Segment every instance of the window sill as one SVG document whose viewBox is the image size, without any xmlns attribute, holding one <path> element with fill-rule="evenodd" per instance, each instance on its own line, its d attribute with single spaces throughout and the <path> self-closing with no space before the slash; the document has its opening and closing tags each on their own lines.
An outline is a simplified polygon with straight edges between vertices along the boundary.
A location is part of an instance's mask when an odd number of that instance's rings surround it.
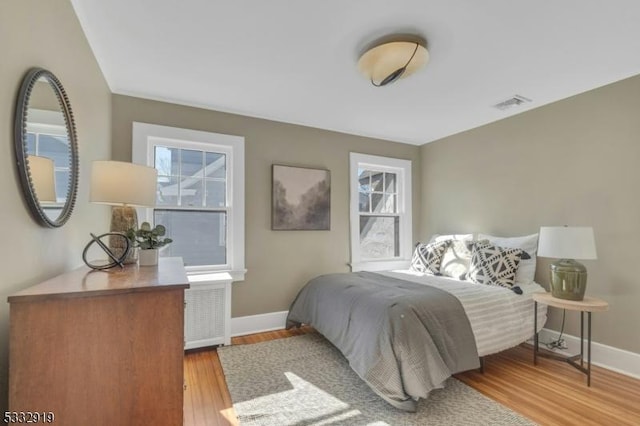
<svg viewBox="0 0 640 426">
<path fill-rule="evenodd" d="M 186 272 L 190 283 L 217 282 L 229 282 L 244 281 L 247 270 L 243 269 L 244 270 L 232 271 L 196 271 Z"/>
<path fill-rule="evenodd" d="M 405 270 L 409 268 L 411 263 L 410 259 L 395 259 L 391 260 L 367 261 L 351 263 L 349 265 L 351 268 L 352 272 L 365 271 L 377 271 L 400 270 Z"/>
</svg>

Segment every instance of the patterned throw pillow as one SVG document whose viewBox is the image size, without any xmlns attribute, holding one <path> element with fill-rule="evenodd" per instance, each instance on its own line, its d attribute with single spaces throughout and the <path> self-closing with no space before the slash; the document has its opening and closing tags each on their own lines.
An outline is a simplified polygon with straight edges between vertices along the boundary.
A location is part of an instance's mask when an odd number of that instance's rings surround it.
<svg viewBox="0 0 640 426">
<path fill-rule="evenodd" d="M 502 286 L 511 289 L 514 285 L 516 273 L 521 259 L 527 259 L 531 257 L 524 251 L 520 249 L 499 247 L 486 242 L 479 242 L 472 245 L 472 253 L 468 279 L 473 282 L 479 284 Z"/>
<path fill-rule="evenodd" d="M 525 285 L 534 281 L 536 266 L 536 256 L 538 244 L 538 233 L 519 237 L 500 237 L 484 234 L 478 234 L 478 240 L 487 239 L 491 244 L 502 247 L 513 248 L 517 248 L 525 251 L 530 256 L 527 259 L 523 258 L 518 266 L 518 270 L 515 277 L 515 285 Z"/>
<path fill-rule="evenodd" d="M 440 275 L 440 267 L 444 253 L 450 242 L 448 239 L 447 241 L 437 242 L 426 244 L 418 243 L 415 248 L 411 263 L 411 269 L 418 272 L 435 275 Z"/>
</svg>

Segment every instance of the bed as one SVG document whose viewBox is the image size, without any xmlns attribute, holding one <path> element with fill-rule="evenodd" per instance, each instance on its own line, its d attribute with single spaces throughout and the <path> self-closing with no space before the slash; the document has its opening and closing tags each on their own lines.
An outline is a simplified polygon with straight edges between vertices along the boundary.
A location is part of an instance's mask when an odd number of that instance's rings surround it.
<svg viewBox="0 0 640 426">
<path fill-rule="evenodd" d="M 459 372 L 480 367 L 480 358 L 516 346 L 533 336 L 533 302 L 531 294 L 545 290 L 533 281 L 518 284 L 518 293 L 502 286 L 484 285 L 460 279 L 429 274 L 413 268 L 409 270 L 378 272 L 361 272 L 323 275 L 312 280 L 303 287 L 292 304 L 287 319 L 287 328 L 310 324 L 344 354 L 353 370 L 383 399 L 398 409 L 415 412 L 417 399 L 426 398 L 433 389 L 441 388 L 448 377 Z M 546 307 L 540 304 L 538 308 L 538 331 L 546 322 Z"/>
</svg>

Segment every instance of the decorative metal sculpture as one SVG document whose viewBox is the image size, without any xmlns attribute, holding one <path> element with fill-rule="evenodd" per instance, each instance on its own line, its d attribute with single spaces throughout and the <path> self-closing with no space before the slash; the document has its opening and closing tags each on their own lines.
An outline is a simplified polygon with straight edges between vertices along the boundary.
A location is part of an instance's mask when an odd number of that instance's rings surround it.
<svg viewBox="0 0 640 426">
<path fill-rule="evenodd" d="M 97 270 L 103 270 L 112 268 L 116 266 L 123 268 L 123 262 L 131 248 L 130 240 L 123 233 L 115 232 L 110 232 L 97 236 L 90 232 L 92 239 L 85 247 L 82 254 L 83 260 L 90 268 Z M 100 265 L 88 261 L 86 257 L 89 249 L 93 243 L 98 244 L 103 251 L 107 254 L 111 261 Z M 119 237 L 123 239 L 125 247 L 122 254 L 118 257 L 109 249 L 108 245 L 102 242 L 101 239 L 108 236 L 111 237 Z"/>
</svg>

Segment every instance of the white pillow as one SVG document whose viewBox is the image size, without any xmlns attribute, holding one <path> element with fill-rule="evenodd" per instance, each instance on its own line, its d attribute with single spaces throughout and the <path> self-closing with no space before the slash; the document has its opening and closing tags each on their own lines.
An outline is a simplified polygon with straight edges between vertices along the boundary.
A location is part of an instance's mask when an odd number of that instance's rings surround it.
<svg viewBox="0 0 640 426">
<path fill-rule="evenodd" d="M 515 278 L 515 286 L 530 284 L 534 281 L 536 266 L 536 256 L 538 244 L 538 233 L 520 237 L 499 237 L 483 234 L 478 234 L 478 240 L 489 240 L 490 243 L 496 246 L 510 248 L 518 248 L 524 250 L 530 257 L 530 259 L 520 261 Z"/>
<path fill-rule="evenodd" d="M 472 241 L 473 239 L 473 234 L 452 234 L 444 235 L 434 234 L 431 238 L 429 242 L 431 243 L 434 242 L 439 242 L 448 240 L 461 241 Z"/>
<path fill-rule="evenodd" d="M 473 234 L 460 234 L 440 235 L 436 234 L 431 237 L 430 242 L 441 242 L 451 240 L 452 242 L 445 251 L 440 266 L 440 274 L 446 276 L 462 280 L 464 280 L 469 269 L 471 258 L 471 252 L 466 243 L 473 241 Z"/>
</svg>

